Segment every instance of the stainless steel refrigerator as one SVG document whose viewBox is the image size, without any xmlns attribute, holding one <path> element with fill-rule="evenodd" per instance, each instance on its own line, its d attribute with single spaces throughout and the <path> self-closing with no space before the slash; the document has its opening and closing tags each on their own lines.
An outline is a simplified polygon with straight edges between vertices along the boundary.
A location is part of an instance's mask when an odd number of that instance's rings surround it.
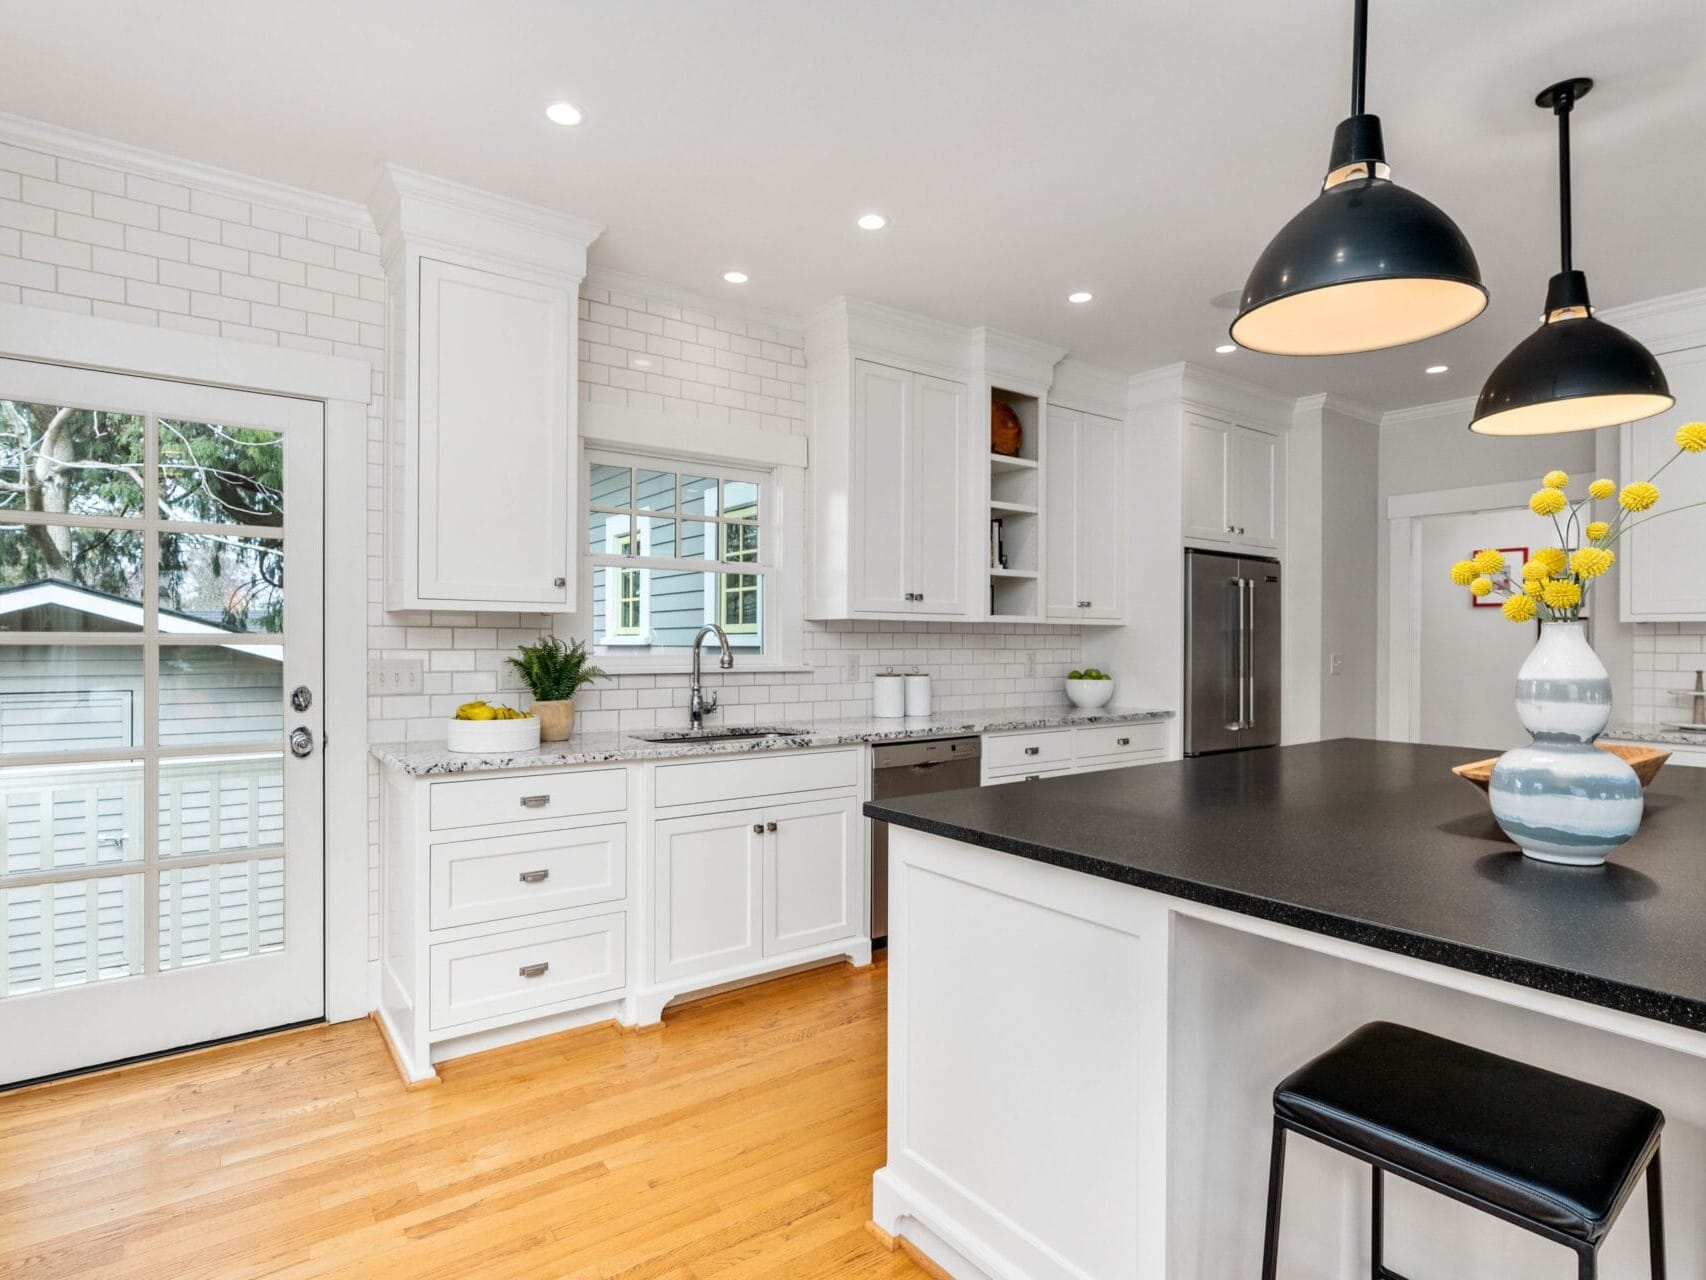
<svg viewBox="0 0 1706 1280">
<path fill-rule="evenodd" d="M 1185 755 L 1195 755 L 1278 745 L 1280 733 L 1281 677 L 1281 568 L 1277 560 L 1190 549 L 1185 554 Z"/>
</svg>

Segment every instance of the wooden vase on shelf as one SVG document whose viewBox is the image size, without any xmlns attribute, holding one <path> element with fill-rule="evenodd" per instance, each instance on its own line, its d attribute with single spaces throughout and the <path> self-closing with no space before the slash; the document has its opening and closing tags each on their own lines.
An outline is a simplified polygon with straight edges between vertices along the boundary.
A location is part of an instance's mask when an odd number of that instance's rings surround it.
<svg viewBox="0 0 1706 1280">
<path fill-rule="evenodd" d="M 1023 440 L 1023 427 L 1018 414 L 1011 404 L 1001 400 L 991 400 L 991 449 L 993 453 L 1016 458 L 1021 451 Z"/>
</svg>

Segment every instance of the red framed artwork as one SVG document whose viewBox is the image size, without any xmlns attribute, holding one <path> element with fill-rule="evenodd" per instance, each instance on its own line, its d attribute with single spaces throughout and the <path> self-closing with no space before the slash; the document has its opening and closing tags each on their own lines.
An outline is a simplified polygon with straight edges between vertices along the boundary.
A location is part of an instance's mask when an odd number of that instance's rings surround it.
<svg viewBox="0 0 1706 1280">
<path fill-rule="evenodd" d="M 1496 549 L 1505 557 L 1506 565 L 1505 572 L 1513 583 L 1519 583 L 1521 579 L 1521 568 L 1528 558 L 1529 552 L 1528 547 L 1501 547 Z M 1471 591 L 1470 600 L 1472 607 L 1498 609 L 1502 607 L 1503 600 L 1492 595 L 1484 598 L 1474 596 Z M 1470 558 L 1481 553 L 1482 548 L 1471 552 Z"/>
</svg>

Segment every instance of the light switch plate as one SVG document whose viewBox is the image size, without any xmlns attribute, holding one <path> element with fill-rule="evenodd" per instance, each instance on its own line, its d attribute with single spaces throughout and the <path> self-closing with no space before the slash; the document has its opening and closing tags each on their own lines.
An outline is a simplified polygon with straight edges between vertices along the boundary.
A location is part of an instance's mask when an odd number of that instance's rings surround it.
<svg viewBox="0 0 1706 1280">
<path fill-rule="evenodd" d="M 368 683 L 368 692 L 373 695 L 404 694 L 417 694 L 422 691 L 423 685 L 424 662 L 419 659 L 376 659 L 369 662 Z"/>
<path fill-rule="evenodd" d="M 1334 676 L 1341 675 L 1343 670 L 1343 654 L 1333 653 L 1329 655 L 1329 663 L 1328 674 Z"/>
</svg>

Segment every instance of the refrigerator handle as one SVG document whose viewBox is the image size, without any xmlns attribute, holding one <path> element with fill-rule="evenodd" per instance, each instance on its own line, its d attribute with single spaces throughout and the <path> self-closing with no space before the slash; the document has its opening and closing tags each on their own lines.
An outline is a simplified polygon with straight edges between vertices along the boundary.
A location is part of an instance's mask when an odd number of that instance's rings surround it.
<svg viewBox="0 0 1706 1280">
<path fill-rule="evenodd" d="M 1237 719 L 1227 727 L 1236 731 L 1246 728 L 1249 711 L 1246 699 L 1247 693 L 1247 653 L 1246 644 L 1249 622 L 1245 579 L 1241 576 L 1231 579 L 1237 598 L 1237 634 L 1235 640 L 1236 669 L 1233 674 L 1237 692 Z"/>
<path fill-rule="evenodd" d="M 1255 639 L 1256 613 L 1254 596 L 1256 583 L 1254 579 L 1240 579 L 1247 599 L 1247 606 L 1244 610 L 1244 641 L 1245 649 L 1242 663 L 1246 689 L 1243 700 L 1246 709 L 1243 727 L 1250 730 L 1256 728 L 1255 711 L 1256 706 L 1255 667 Z"/>
</svg>

